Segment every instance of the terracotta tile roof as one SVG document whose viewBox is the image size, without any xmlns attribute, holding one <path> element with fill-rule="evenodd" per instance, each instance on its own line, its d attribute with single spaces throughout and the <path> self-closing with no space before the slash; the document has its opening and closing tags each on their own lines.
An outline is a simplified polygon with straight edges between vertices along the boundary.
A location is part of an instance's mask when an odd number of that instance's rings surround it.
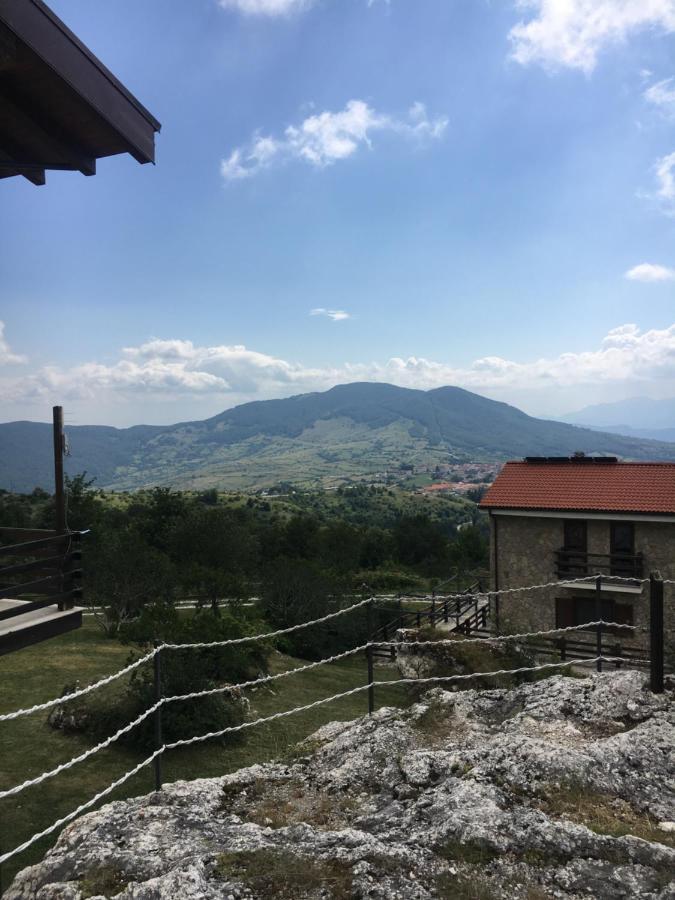
<svg viewBox="0 0 675 900">
<path fill-rule="evenodd" d="M 639 463 L 625 462 L 595 463 L 588 460 L 582 461 L 539 462 L 521 461 L 507 462 L 479 505 L 484 508 L 625 512 L 667 514 L 675 514 L 675 463 Z"/>
</svg>

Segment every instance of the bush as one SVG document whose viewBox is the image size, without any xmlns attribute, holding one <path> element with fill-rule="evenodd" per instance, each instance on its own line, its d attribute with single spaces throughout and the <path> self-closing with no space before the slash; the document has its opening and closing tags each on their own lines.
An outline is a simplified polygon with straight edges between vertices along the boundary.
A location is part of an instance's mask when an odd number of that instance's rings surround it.
<svg viewBox="0 0 675 900">
<path fill-rule="evenodd" d="M 166 704 L 162 710 L 163 739 L 167 743 L 243 723 L 247 704 L 236 687 L 237 683 L 250 680 L 267 671 L 267 657 L 271 648 L 256 641 L 227 647 L 182 650 L 166 649 L 161 652 L 161 680 L 163 696 L 168 697 L 215 688 L 231 682 L 233 690 L 197 699 Z M 249 632 L 246 624 L 227 613 L 216 615 L 210 610 L 197 610 L 194 615 L 183 617 L 170 605 L 154 604 L 145 608 L 137 620 L 120 626 L 120 637 L 124 642 L 137 644 L 146 651 L 153 639 L 176 644 L 220 641 L 245 636 Z M 74 710 L 68 705 L 63 707 L 65 714 L 50 715 L 50 724 L 65 731 L 85 733 L 97 741 L 118 730 L 155 702 L 153 665 L 147 664 L 133 671 L 129 680 L 112 702 L 109 694 L 103 703 L 100 696 L 90 695 L 77 702 Z M 147 750 L 154 746 L 153 716 L 148 718 L 121 738 L 120 742 Z M 128 663 L 138 657 L 131 654 Z"/>
</svg>

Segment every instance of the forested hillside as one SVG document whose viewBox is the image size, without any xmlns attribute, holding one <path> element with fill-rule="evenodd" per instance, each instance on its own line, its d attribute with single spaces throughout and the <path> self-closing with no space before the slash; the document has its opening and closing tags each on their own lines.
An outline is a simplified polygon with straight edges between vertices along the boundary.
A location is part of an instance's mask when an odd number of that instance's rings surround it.
<svg viewBox="0 0 675 900">
<path fill-rule="evenodd" d="M 446 387 L 424 392 L 385 384 L 357 383 L 339 386 L 325 392 L 241 405 L 207 420 L 167 426 L 137 426 L 123 430 L 101 426 L 76 426 L 68 429 L 70 455 L 65 466 L 71 475 L 86 470 L 101 486 L 121 490 L 163 485 L 182 488 L 261 489 L 285 480 L 305 486 L 335 486 L 352 477 L 399 471 L 402 463 L 423 465 L 472 460 L 500 460 L 527 455 L 566 455 L 578 451 L 641 459 L 675 459 L 675 445 L 599 432 L 554 421 L 538 420 L 510 406 L 455 387 Z M 0 424 L 0 488 L 30 492 L 35 486 L 50 487 L 52 483 L 51 425 L 23 422 Z"/>
</svg>

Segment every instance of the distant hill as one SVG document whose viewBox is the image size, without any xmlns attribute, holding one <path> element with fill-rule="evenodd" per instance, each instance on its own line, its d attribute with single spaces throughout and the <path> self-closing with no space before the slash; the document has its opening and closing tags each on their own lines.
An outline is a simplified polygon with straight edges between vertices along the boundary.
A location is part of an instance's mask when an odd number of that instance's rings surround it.
<svg viewBox="0 0 675 900">
<path fill-rule="evenodd" d="M 657 399 L 637 397 L 614 402 L 592 405 L 560 418 L 565 422 L 632 437 L 669 441 L 675 441 L 675 398 Z"/>
<path fill-rule="evenodd" d="M 122 430 L 104 426 L 73 426 L 67 430 L 71 452 L 65 467 L 71 475 L 85 470 L 97 479 L 98 486 L 121 490 L 160 485 L 199 489 L 210 487 L 245 489 L 268 487 L 281 481 L 330 486 L 347 477 L 385 471 L 397 471 L 401 463 L 433 463 L 472 459 L 497 460 L 526 455 L 566 455 L 578 450 L 637 459 L 675 459 L 675 445 L 578 428 L 569 424 L 533 418 L 513 407 L 452 386 L 424 392 L 376 383 L 356 383 L 286 399 L 246 403 L 206 420 L 166 426 L 136 426 Z M 0 487 L 25 492 L 36 486 L 52 487 L 51 425 L 27 422 L 0 423 Z"/>
</svg>

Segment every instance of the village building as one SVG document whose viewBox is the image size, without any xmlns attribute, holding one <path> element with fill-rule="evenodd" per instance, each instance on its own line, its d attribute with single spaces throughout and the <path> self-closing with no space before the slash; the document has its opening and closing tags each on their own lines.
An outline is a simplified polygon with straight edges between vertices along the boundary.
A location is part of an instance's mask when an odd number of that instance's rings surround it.
<svg viewBox="0 0 675 900">
<path fill-rule="evenodd" d="M 577 625 L 596 620 L 599 606 L 602 620 L 638 626 L 634 639 L 646 644 L 649 621 L 649 583 L 645 581 L 653 572 L 665 579 L 675 579 L 675 463 L 622 462 L 613 457 L 587 457 L 579 453 L 572 457 L 528 457 L 521 461 L 507 462 L 479 504 L 489 515 L 491 586 L 493 591 L 539 584 L 552 585 L 535 591 L 501 595 L 492 603 L 491 616 L 494 627 L 507 632 L 550 629 Z M 675 657 L 675 595 L 672 585 L 666 584 L 664 590 L 666 656 Z"/>
</svg>

